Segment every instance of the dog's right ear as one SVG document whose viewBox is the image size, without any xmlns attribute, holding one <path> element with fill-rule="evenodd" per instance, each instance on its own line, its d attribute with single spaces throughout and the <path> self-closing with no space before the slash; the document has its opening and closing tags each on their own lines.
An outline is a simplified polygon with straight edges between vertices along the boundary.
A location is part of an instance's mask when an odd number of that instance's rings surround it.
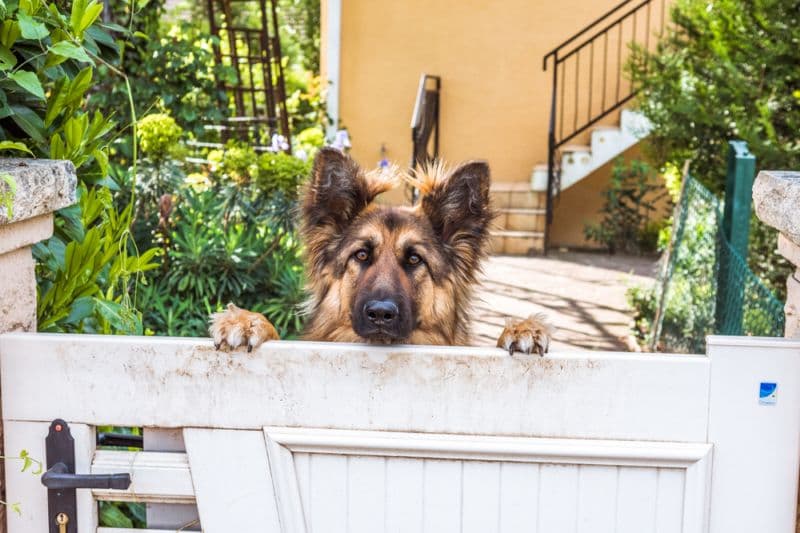
<svg viewBox="0 0 800 533">
<path fill-rule="evenodd" d="M 302 205 L 302 231 L 309 254 L 313 258 L 321 259 L 324 251 L 340 236 L 346 228 L 374 199 L 377 195 L 392 188 L 392 182 L 378 177 L 366 175 L 352 158 L 337 149 L 327 147 L 321 149 L 315 157 L 311 178 L 305 190 Z"/>
<path fill-rule="evenodd" d="M 364 209 L 370 204 L 377 195 L 391 188 L 391 182 L 366 175 L 352 158 L 335 148 L 325 147 L 320 150 L 315 158 L 310 182 L 305 192 L 302 208 L 304 226 L 308 230 L 317 230 L 325 227 L 329 227 L 341 231 Z"/>
</svg>

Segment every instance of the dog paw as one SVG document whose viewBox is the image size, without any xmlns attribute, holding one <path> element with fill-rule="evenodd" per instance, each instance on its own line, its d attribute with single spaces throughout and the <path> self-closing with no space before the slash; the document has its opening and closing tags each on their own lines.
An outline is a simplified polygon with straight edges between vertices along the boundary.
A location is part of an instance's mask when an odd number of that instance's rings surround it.
<svg viewBox="0 0 800 533">
<path fill-rule="evenodd" d="M 552 327 L 546 320 L 544 315 L 539 314 L 523 319 L 507 319 L 505 327 L 497 342 L 497 346 L 506 350 L 511 356 L 515 351 L 527 354 L 535 352 L 541 356 L 548 351 L 552 331 Z"/>
<path fill-rule="evenodd" d="M 247 351 L 250 352 L 261 344 L 266 341 L 279 339 L 278 333 L 272 324 L 262 314 L 245 310 L 229 303 L 225 311 L 211 314 L 209 332 L 217 349 L 225 348 L 230 349 L 235 349 L 242 346 L 247 346 Z"/>
</svg>

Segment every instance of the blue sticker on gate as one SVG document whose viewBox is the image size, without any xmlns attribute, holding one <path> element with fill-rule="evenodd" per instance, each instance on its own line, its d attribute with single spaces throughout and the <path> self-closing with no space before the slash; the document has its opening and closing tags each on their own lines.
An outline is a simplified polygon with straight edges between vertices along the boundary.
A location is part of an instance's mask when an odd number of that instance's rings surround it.
<svg viewBox="0 0 800 533">
<path fill-rule="evenodd" d="M 759 389 L 759 404 L 764 405 L 775 405 L 777 400 L 777 383 L 769 382 L 761 382 Z"/>
</svg>

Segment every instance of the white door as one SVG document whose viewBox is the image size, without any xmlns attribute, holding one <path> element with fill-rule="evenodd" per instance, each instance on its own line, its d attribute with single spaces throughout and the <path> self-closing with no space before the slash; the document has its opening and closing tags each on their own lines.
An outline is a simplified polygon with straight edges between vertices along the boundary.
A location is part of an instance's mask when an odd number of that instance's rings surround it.
<svg viewBox="0 0 800 533">
<path fill-rule="evenodd" d="M 202 528 L 206 532 L 282 531 L 287 532 L 674 532 L 789 531 L 796 493 L 800 404 L 800 344 L 788 341 L 712 338 L 711 357 L 583 352 L 511 357 L 496 349 L 413 347 L 376 348 L 357 345 L 292 342 L 269 343 L 253 354 L 216 352 L 208 340 L 30 334 L 0 335 L 3 413 L 7 456 L 25 448 L 35 457 L 44 458 L 44 437 L 53 418 L 66 419 L 75 439 L 77 473 L 131 473 L 129 490 L 78 490 L 78 532 L 97 531 L 97 499 L 149 502 L 153 531 Z M 7 468 L 8 500 L 21 503 L 22 515 L 9 515 L 9 533 L 48 531 L 46 492 L 36 477 Z M 144 426 L 146 451 L 105 450 L 94 447 L 96 425 Z M 777 402 L 759 404 L 759 383 L 777 383 Z M 170 446 L 147 446 L 149 434 L 170 441 Z"/>
</svg>

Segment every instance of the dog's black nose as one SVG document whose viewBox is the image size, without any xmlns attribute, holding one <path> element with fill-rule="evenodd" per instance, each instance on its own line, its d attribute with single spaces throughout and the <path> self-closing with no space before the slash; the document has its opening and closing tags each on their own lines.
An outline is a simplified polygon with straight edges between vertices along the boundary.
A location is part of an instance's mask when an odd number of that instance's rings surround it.
<svg viewBox="0 0 800 533">
<path fill-rule="evenodd" d="M 364 307 L 364 314 L 368 321 L 377 326 L 392 326 L 397 320 L 399 316 L 399 310 L 397 305 L 391 300 L 371 300 L 366 303 Z"/>
</svg>

